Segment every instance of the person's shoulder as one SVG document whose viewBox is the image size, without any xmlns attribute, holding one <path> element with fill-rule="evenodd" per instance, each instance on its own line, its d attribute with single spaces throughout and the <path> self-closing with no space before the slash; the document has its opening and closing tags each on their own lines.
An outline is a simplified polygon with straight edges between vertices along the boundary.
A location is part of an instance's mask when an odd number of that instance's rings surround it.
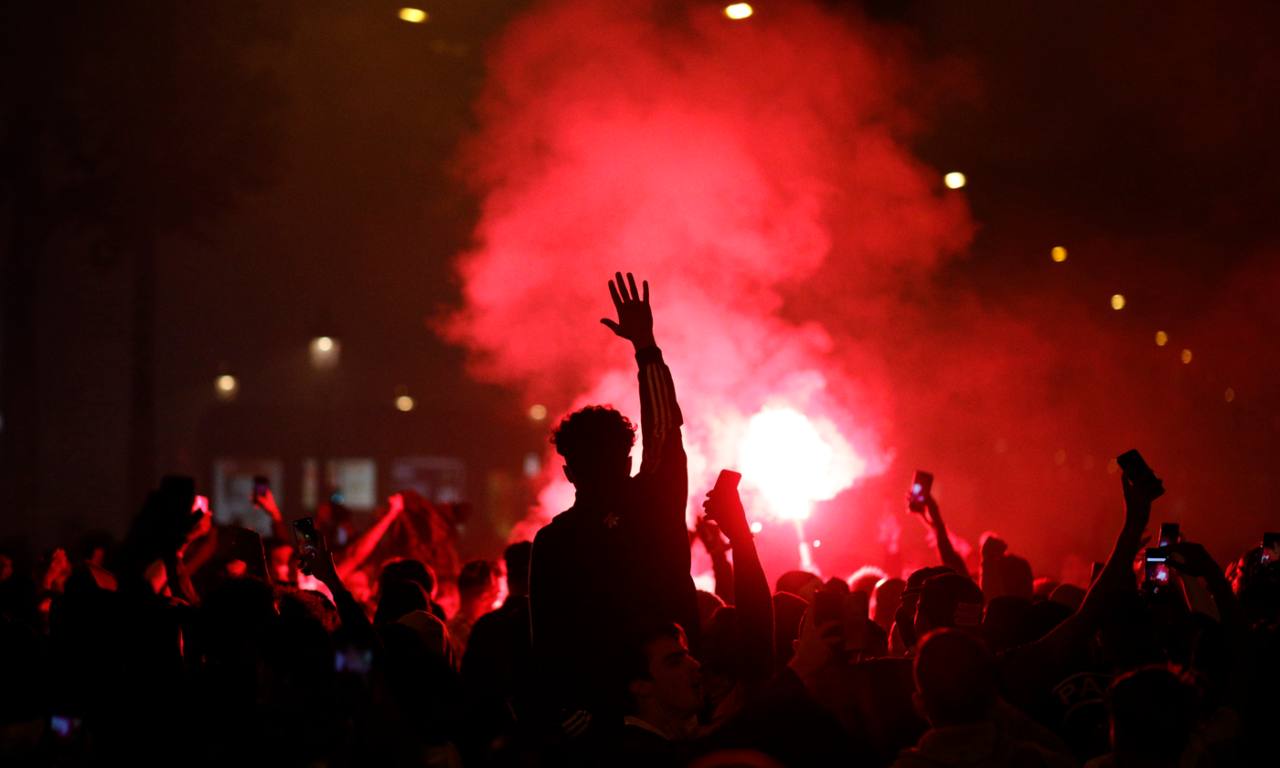
<svg viewBox="0 0 1280 768">
<path fill-rule="evenodd" d="M 575 509 L 571 508 L 557 514 L 545 525 L 536 532 L 534 538 L 534 546 L 561 538 L 569 534 L 570 529 L 574 527 L 576 517 L 573 513 Z"/>
</svg>

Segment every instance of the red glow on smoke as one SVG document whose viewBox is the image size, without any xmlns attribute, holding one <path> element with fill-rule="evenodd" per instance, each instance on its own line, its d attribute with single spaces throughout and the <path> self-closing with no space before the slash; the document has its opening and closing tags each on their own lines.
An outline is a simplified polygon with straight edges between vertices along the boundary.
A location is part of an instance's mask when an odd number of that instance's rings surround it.
<svg viewBox="0 0 1280 768">
<path fill-rule="evenodd" d="M 611 403 L 637 418 L 635 370 L 626 347 L 596 321 L 610 311 L 606 282 L 615 269 L 629 270 L 650 281 L 658 338 L 673 372 L 684 413 L 692 496 L 700 499 L 721 467 L 738 467 L 752 518 L 802 521 L 822 501 L 887 465 L 883 384 L 851 357 L 847 302 L 864 302 L 886 283 L 922 274 L 966 245 L 972 231 L 961 195 L 943 193 L 939 172 L 914 159 L 903 143 L 918 121 L 901 96 L 913 81 L 903 54 L 883 33 L 799 3 L 786 3 L 755 24 L 733 24 L 711 6 L 673 19 L 670 4 L 580 0 L 545 3 L 513 25 L 495 52 L 479 109 L 480 126 L 463 164 L 483 200 L 475 247 L 459 261 L 465 305 L 446 325 L 449 337 L 469 347 L 475 376 L 521 387 L 532 401 L 550 404 L 552 417 L 589 403 Z M 573 495 L 552 460 L 540 502 L 543 521 L 570 504 Z"/>
</svg>

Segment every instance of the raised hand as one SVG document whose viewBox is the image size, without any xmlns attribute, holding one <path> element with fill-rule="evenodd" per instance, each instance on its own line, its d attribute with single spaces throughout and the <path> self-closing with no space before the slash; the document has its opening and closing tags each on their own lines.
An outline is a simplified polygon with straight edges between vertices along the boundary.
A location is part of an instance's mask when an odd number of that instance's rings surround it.
<svg viewBox="0 0 1280 768">
<path fill-rule="evenodd" d="M 748 540 L 752 536 L 743 505 L 736 487 L 709 491 L 703 504 L 707 519 L 715 524 L 728 538 L 731 545 Z"/>
<path fill-rule="evenodd" d="M 638 289 L 633 273 L 627 273 L 625 283 L 621 272 L 617 272 L 614 279 L 609 284 L 610 293 L 618 316 L 617 322 L 603 317 L 600 322 L 609 328 L 617 335 L 632 342 L 637 351 L 643 349 L 656 346 L 653 334 L 653 319 L 649 301 L 649 289 L 647 281 L 643 281 L 643 293 Z"/>
<path fill-rule="evenodd" d="M 1177 570 L 1193 577 L 1203 578 L 1222 577 L 1222 571 L 1216 562 L 1203 546 L 1197 543 L 1183 541 L 1169 546 L 1170 555 L 1168 563 Z"/>
<path fill-rule="evenodd" d="M 278 505 L 270 488 L 265 488 L 261 495 L 255 495 L 252 500 L 253 506 L 267 513 L 273 521 L 280 521 L 282 518 Z"/>
<path fill-rule="evenodd" d="M 1125 505 L 1125 529 L 1131 534 L 1140 535 L 1148 525 L 1153 501 L 1160 496 L 1163 490 L 1159 485 L 1158 481 L 1153 482 L 1132 478 L 1122 472 L 1121 479 Z"/>
</svg>

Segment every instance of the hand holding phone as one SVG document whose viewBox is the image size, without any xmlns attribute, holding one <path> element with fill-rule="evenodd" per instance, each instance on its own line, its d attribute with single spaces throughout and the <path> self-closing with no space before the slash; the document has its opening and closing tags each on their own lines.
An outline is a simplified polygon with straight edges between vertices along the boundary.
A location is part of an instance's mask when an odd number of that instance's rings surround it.
<svg viewBox="0 0 1280 768">
<path fill-rule="evenodd" d="M 1280 532 L 1266 532 L 1263 536 L 1261 562 L 1265 563 L 1280 562 Z"/>
<path fill-rule="evenodd" d="M 1121 469 L 1127 484 L 1132 486 L 1143 495 L 1148 503 L 1163 495 L 1165 491 L 1163 484 L 1136 449 L 1132 449 L 1117 457 L 1116 462 Z"/>
<path fill-rule="evenodd" d="M 716 524 L 729 540 L 731 544 L 748 540 L 752 535 L 738 491 L 741 474 L 732 470 L 725 469 L 720 472 L 715 485 L 708 494 L 703 506 L 708 519 Z"/>
<path fill-rule="evenodd" d="M 1145 587 L 1153 591 L 1158 591 L 1169 584 L 1170 578 L 1170 570 L 1168 560 L 1168 548 L 1148 548 L 1145 552 Z"/>
<path fill-rule="evenodd" d="M 314 517 L 303 517 L 292 522 L 299 559 L 299 570 L 308 575 L 312 575 L 312 570 L 318 558 L 328 553 L 323 537 L 315 526 Z"/>
<path fill-rule="evenodd" d="M 908 509 L 913 512 L 922 513 L 926 511 L 928 501 L 931 497 L 931 489 L 934 478 L 931 473 L 920 470 L 916 470 L 914 474 L 908 495 Z"/>
</svg>

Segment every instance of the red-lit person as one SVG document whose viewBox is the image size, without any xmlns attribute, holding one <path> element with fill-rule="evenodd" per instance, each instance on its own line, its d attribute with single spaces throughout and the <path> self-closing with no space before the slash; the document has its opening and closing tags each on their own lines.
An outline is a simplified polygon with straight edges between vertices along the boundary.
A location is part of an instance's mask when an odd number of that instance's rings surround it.
<svg viewBox="0 0 1280 768">
<path fill-rule="evenodd" d="M 681 438 L 682 413 L 677 403 L 671 375 L 655 342 L 647 281 L 639 291 L 634 276 L 618 273 L 609 285 L 618 320 L 602 320 L 616 335 L 632 343 L 638 365 L 643 455 L 638 473 L 631 475 L 635 428 L 625 416 L 608 406 L 588 406 L 563 418 L 551 439 L 565 463 L 563 472 L 575 488 L 575 503 L 537 533 L 531 558 L 530 603 L 533 648 L 547 716 L 566 721 L 570 735 L 590 720 L 620 722 L 615 692 L 624 648 L 637 631 L 663 623 L 676 623 L 689 635 L 697 631 L 698 616 L 685 517 L 687 494 L 687 461 Z"/>
</svg>

